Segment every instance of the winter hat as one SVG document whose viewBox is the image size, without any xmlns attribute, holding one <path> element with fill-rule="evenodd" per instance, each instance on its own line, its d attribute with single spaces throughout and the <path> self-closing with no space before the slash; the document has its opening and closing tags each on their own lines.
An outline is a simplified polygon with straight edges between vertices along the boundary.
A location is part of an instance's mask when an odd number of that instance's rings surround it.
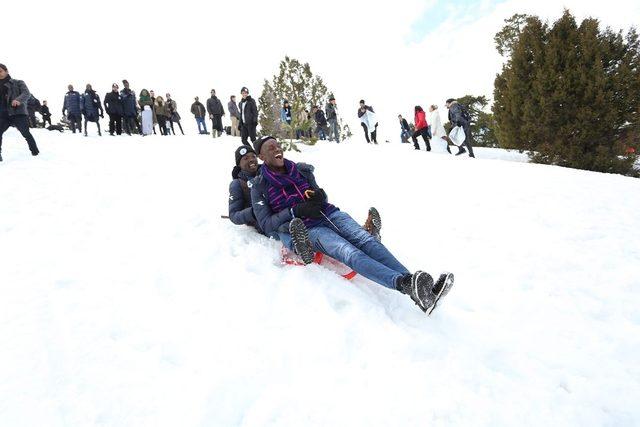
<svg viewBox="0 0 640 427">
<path fill-rule="evenodd" d="M 248 153 L 252 153 L 256 154 L 256 153 L 250 146 L 242 145 L 236 149 L 235 154 L 236 165 L 239 166 L 241 158 L 248 154 Z"/>
<path fill-rule="evenodd" d="M 249 91 L 247 87 L 242 87 L 240 92 L 242 93 L 244 92 L 249 93 Z"/>
<path fill-rule="evenodd" d="M 329 101 L 335 100 L 335 97 L 333 96 L 332 95 L 329 99 Z"/>
<path fill-rule="evenodd" d="M 258 154 L 260 154 L 261 148 L 263 144 L 267 141 L 271 139 L 276 140 L 276 138 L 272 136 L 265 136 L 256 141 L 254 143 L 255 152 Z"/>
<path fill-rule="evenodd" d="M 365 101 L 364 100 L 360 100 L 360 104 L 365 104 Z"/>
<path fill-rule="evenodd" d="M 448 99 L 447 99 L 445 103 L 448 104 L 456 100 L 454 98 L 450 98 Z"/>
<path fill-rule="evenodd" d="M 0 63 L 0 68 L 6 72 L 7 71 L 8 71 L 7 67 L 3 64 Z"/>
</svg>

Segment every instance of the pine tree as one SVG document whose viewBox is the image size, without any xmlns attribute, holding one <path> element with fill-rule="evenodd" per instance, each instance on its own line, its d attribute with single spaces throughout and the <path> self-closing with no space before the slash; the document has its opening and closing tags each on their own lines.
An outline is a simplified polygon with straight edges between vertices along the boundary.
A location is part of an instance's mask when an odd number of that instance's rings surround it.
<svg viewBox="0 0 640 427">
<path fill-rule="evenodd" d="M 640 95 L 640 76 L 638 40 L 635 30 L 631 30 L 625 40 L 620 33 L 614 33 L 609 30 L 601 31 L 597 20 L 588 18 L 579 25 L 569 11 L 565 11 L 562 17 L 550 27 L 535 17 L 528 17 L 513 41 L 496 46 L 509 55 L 501 73 L 496 77 L 494 93 L 495 103 L 493 108 L 500 144 L 505 147 L 528 151 L 533 161 L 537 162 L 598 171 L 634 174 L 633 165 L 636 157 L 625 151 L 624 138 L 637 140 L 638 110 Z"/>
</svg>

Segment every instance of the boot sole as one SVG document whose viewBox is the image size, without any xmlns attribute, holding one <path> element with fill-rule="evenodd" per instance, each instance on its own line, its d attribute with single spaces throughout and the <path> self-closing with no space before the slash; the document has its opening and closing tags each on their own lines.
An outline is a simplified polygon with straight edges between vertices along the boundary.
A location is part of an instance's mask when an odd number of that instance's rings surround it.
<svg viewBox="0 0 640 427">
<path fill-rule="evenodd" d="M 308 231 L 302 220 L 298 218 L 294 218 L 290 223 L 289 228 L 290 234 L 292 239 L 295 252 L 303 261 L 307 265 L 313 263 L 315 254 L 312 247 L 308 234 Z"/>
<path fill-rule="evenodd" d="M 451 273 L 442 273 L 441 278 L 444 274 L 446 276 L 444 284 L 440 290 L 440 291 L 435 297 L 434 303 L 429 309 L 426 314 L 430 316 L 437 306 L 441 298 L 447 295 L 454 283 L 454 275 Z"/>
<path fill-rule="evenodd" d="M 415 278 L 412 283 L 412 293 L 416 296 L 416 300 L 414 300 L 421 310 L 427 313 L 430 308 L 435 304 L 435 300 L 429 300 L 430 304 L 429 303 L 425 304 L 418 298 L 418 285 L 421 280 L 427 280 L 427 282 L 421 285 L 426 289 L 428 289 L 427 294 L 432 296 L 431 290 L 433 287 L 433 278 L 427 273 L 422 271 L 418 271 Z"/>
<path fill-rule="evenodd" d="M 368 212 L 371 219 L 371 222 L 374 228 L 372 231 L 372 235 L 377 239 L 375 240 L 381 241 L 381 236 L 380 232 L 382 227 L 381 217 L 378 211 L 375 207 L 371 207 Z"/>
</svg>

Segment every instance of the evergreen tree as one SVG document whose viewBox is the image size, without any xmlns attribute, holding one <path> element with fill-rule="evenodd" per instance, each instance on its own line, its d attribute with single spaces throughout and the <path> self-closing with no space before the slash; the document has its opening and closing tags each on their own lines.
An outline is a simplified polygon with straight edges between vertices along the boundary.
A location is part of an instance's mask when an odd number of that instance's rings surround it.
<svg viewBox="0 0 640 427">
<path fill-rule="evenodd" d="M 314 125 L 313 119 L 309 119 L 304 113 L 305 110 L 311 110 L 312 105 L 316 105 L 323 110 L 330 96 L 330 92 L 320 76 L 314 75 L 308 63 L 301 63 L 298 59 L 286 57 L 280 63 L 278 74 L 273 76 L 271 81 L 265 81 L 262 95 L 259 100 L 261 113 L 259 121 L 264 134 L 271 134 L 280 138 L 287 138 L 292 141 L 296 136 L 296 130 L 302 130 L 305 136 Z M 288 101 L 291 107 L 292 125 L 281 123 L 280 115 L 284 100 Z M 315 144 L 316 138 L 304 136 L 305 143 Z M 340 124 L 341 133 L 345 135 L 345 130 Z M 291 148 L 295 150 L 295 144 L 291 141 Z"/>
<path fill-rule="evenodd" d="M 626 38 L 609 30 L 601 31 L 597 20 L 588 18 L 579 25 L 569 11 L 565 11 L 562 17 L 550 27 L 535 17 L 527 17 L 518 32 L 502 30 L 496 37 L 497 49 L 508 56 L 502 71 L 496 78 L 494 93 L 495 103 L 493 108 L 499 140 L 502 146 L 528 151 L 533 161 L 537 162 L 598 171 L 633 174 L 634 155 L 627 153 L 623 144 L 623 137 L 637 138 L 638 114 L 640 91 L 640 76 L 638 38 L 634 30 L 630 31 Z M 515 38 L 509 42 L 497 37 L 501 34 L 515 34 Z"/>
</svg>

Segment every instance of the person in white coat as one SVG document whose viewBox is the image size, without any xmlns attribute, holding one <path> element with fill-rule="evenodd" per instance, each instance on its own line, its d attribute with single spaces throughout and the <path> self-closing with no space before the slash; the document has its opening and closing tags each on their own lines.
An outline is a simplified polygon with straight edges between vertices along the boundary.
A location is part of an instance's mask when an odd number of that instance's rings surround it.
<svg viewBox="0 0 640 427">
<path fill-rule="evenodd" d="M 431 144 L 432 146 L 432 151 L 444 153 L 445 152 L 450 152 L 449 147 L 448 149 L 447 135 L 440 116 L 436 105 L 431 105 L 429 108 L 430 115 L 429 122 L 430 129 L 432 136 Z"/>
<path fill-rule="evenodd" d="M 376 139 L 378 123 L 376 115 L 372 107 L 366 105 L 364 100 L 360 100 L 360 107 L 358 110 L 358 116 L 361 122 L 361 124 L 364 130 L 365 136 L 367 143 L 371 143 L 372 140 L 374 144 L 378 144 Z M 372 136 L 370 140 L 369 134 Z"/>
</svg>

